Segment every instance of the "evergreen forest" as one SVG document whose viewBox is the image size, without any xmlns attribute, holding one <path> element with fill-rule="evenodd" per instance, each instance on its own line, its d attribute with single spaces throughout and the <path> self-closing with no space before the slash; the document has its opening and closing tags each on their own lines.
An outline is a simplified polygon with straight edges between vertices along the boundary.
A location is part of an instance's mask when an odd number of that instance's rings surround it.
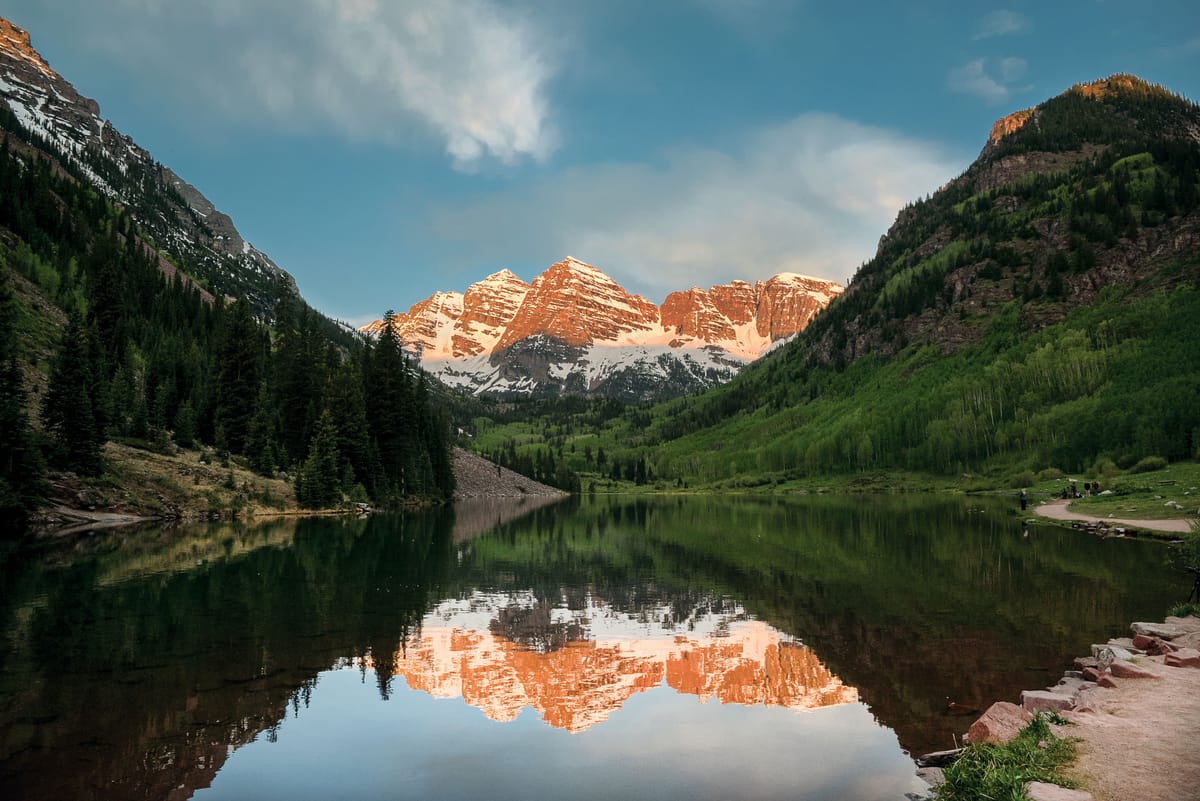
<svg viewBox="0 0 1200 801">
<path fill-rule="evenodd" d="M 35 147 L 9 114 L 0 153 L 0 462 L 0 512 L 7 524 L 20 521 L 44 497 L 47 468 L 100 477 L 105 469 L 103 443 L 114 440 L 161 452 L 179 448 L 211 447 L 220 459 L 239 458 L 262 475 L 282 474 L 293 480 L 300 505 L 323 509 L 349 499 L 385 505 L 446 500 L 454 490 L 449 417 L 432 403 L 427 378 L 405 358 L 395 329 L 388 325 L 377 341 L 367 341 L 339 329 L 291 292 L 281 293 L 270 315 L 256 313 L 249 302 L 210 292 L 190 276 L 186 258 L 157 249 L 127 208 L 101 195 L 46 144 Z"/>
</svg>

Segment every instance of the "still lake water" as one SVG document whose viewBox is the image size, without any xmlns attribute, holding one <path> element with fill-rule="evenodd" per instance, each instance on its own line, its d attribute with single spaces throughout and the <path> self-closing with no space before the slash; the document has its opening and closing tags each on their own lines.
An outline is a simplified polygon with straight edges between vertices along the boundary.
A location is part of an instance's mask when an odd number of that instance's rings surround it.
<svg viewBox="0 0 1200 801">
<path fill-rule="evenodd" d="M 947 701 L 981 707 L 1054 681 L 1090 643 L 1122 635 L 1132 619 L 1157 619 L 1186 593 L 1163 544 L 1107 539 L 1034 525 L 1025 537 L 1009 502 L 910 496 L 781 500 L 724 498 L 583 498 L 535 509 L 462 508 L 454 513 L 108 533 L 35 552 L 0 552 L 0 798 L 9 799 L 616 799 L 899 799 L 915 786 L 910 753 L 952 747 L 970 719 L 945 716 Z"/>
</svg>

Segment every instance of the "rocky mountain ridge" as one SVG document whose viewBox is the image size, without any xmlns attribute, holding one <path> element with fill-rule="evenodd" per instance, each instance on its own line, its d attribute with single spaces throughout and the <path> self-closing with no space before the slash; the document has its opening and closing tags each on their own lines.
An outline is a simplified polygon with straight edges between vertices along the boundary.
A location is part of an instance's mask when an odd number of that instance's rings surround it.
<svg viewBox="0 0 1200 801">
<path fill-rule="evenodd" d="M 155 245 L 180 260 L 211 292 L 249 300 L 258 315 L 268 318 L 282 292 L 296 293 L 294 278 L 241 236 L 230 217 L 216 209 L 204 195 L 101 117 L 97 101 L 84 97 L 33 48 L 28 32 L 0 17 L 0 99 L 13 117 L 6 121 L 5 128 L 50 155 L 110 199 L 125 205 Z M 168 273 L 174 268 L 164 259 L 163 270 Z"/>
<path fill-rule="evenodd" d="M 599 269 L 570 256 L 552 266 L 528 284 L 504 269 L 469 287 L 465 293 L 439 292 L 393 317 L 393 326 L 427 371 L 449 384 L 476 393 L 555 393 L 603 395 L 631 399 L 661 397 L 709 387 L 731 378 L 740 368 L 800 331 L 843 289 L 833 281 L 786 273 L 752 284 L 741 280 L 725 285 L 671 292 L 661 306 L 628 291 Z M 378 320 L 361 329 L 371 334 L 381 330 L 385 321 Z"/>
</svg>

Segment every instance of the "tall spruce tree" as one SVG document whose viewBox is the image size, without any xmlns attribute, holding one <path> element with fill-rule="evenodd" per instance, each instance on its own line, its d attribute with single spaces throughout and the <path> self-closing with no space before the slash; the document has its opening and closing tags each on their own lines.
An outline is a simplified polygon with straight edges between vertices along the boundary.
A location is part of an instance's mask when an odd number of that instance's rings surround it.
<svg viewBox="0 0 1200 801">
<path fill-rule="evenodd" d="M 383 474 L 375 479 L 376 493 L 378 497 L 397 499 L 410 494 L 407 471 L 412 467 L 410 452 L 417 438 L 411 407 L 412 395 L 409 385 L 409 371 L 396 325 L 394 311 L 389 310 L 385 313 L 383 327 L 369 357 L 366 379 L 366 398 L 371 437 L 378 452 Z"/>
<path fill-rule="evenodd" d="M 319 418 L 314 436 L 310 445 L 308 456 L 300 469 L 296 482 L 296 497 L 300 505 L 309 508 L 327 508 L 336 505 L 341 499 L 341 461 L 337 447 L 337 427 L 330 412 L 327 408 Z"/>
<path fill-rule="evenodd" d="M 43 422 L 52 442 L 51 461 L 57 466 L 86 475 L 98 475 L 102 468 L 102 437 L 93 399 L 97 388 L 89 353 L 88 336 L 78 315 L 72 314 L 51 369 L 48 388 L 43 405 Z"/>
<path fill-rule="evenodd" d="M 15 531 L 24 523 L 27 511 L 35 502 L 42 479 L 42 467 L 39 453 L 35 447 L 25 412 L 26 396 L 19 361 L 19 349 L 16 334 L 18 310 L 9 283 L 8 267 L 0 260 L 0 530 Z"/>
<path fill-rule="evenodd" d="M 214 407 L 214 425 L 223 441 L 219 443 L 234 453 L 243 453 L 250 420 L 253 415 L 263 374 L 264 339 L 262 330 L 252 316 L 248 303 L 238 301 L 226 310 L 218 336 L 216 354 L 216 393 Z"/>
</svg>

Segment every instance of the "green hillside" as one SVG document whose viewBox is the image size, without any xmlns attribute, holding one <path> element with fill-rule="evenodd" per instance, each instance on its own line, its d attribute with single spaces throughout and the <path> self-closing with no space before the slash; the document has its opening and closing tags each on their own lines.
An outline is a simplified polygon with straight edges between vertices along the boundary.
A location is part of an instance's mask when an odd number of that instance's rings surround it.
<svg viewBox="0 0 1200 801">
<path fill-rule="evenodd" d="M 614 476 L 611 464 L 645 462 L 648 483 L 760 483 L 820 475 L 897 469 L 947 475 L 974 472 L 1014 475 L 1050 467 L 1071 471 L 1131 466 L 1147 456 L 1176 460 L 1200 457 L 1200 109 L 1191 102 L 1128 75 L 1071 88 L 1069 92 L 999 122 L 976 163 L 932 196 L 906 207 L 847 290 L 790 345 L 754 364 L 729 384 L 697 397 L 611 415 L 564 407 L 524 423 L 479 422 L 481 450 L 557 454 L 573 468 L 603 480 Z"/>
</svg>

